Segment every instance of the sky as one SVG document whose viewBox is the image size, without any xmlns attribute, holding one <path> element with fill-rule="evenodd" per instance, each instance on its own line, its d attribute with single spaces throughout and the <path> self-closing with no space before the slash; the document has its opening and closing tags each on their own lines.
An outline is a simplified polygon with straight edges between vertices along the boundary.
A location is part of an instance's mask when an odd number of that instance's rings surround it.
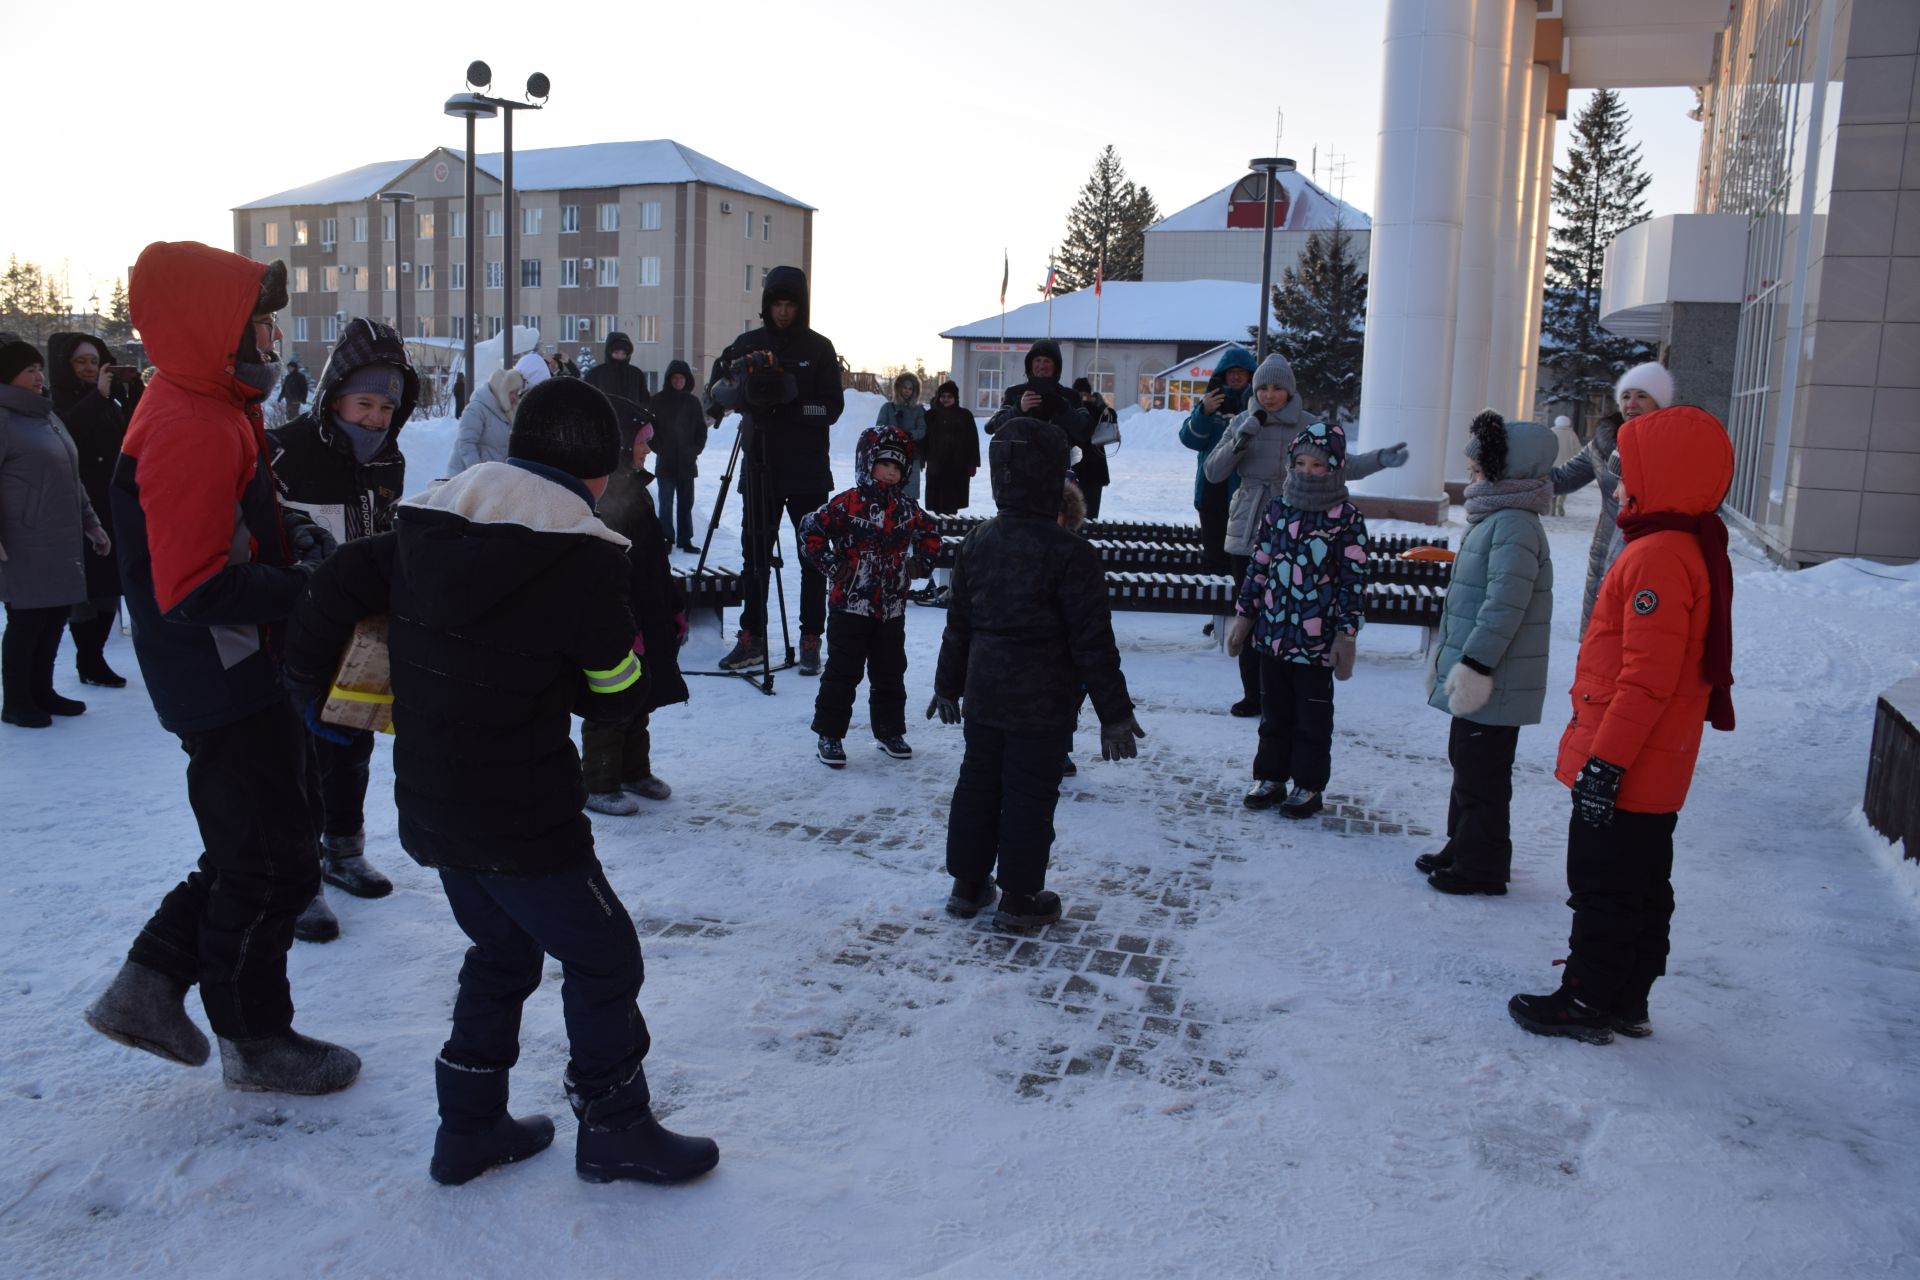
<svg viewBox="0 0 1920 1280">
<path fill-rule="evenodd" d="M 1362 210 L 1373 207 L 1385 0 L 1232 0 L 1195 11 L 1158 3 L 901 5 L 854 0 L 551 10 L 480 0 L 457 7 L 404 5 L 252 6 L 108 1 L 89 5 L 84 27 L 52 5 L 17 6 L 5 21 L 11 58 L 9 102 L 44 131 L 22 151 L 0 204 L 0 250 L 65 273 L 76 311 L 107 297 L 145 243 L 193 238 L 231 248 L 233 206 L 372 161 L 408 158 L 464 142 L 462 124 L 441 112 L 473 58 L 487 60 L 502 95 L 541 70 L 554 86 L 546 108 L 516 121 L 517 148 L 670 137 L 816 207 L 813 319 L 855 368 L 949 363 L 939 331 L 996 313 L 1003 248 L 1011 262 L 1010 306 L 1034 299 L 1075 198 L 1102 146 L 1114 144 L 1132 177 L 1170 214 L 1239 178 L 1249 158 L 1274 153 L 1276 112 L 1282 115 L 1279 150 Z M 1691 211 L 1699 126 L 1685 119 L 1690 90 L 1636 90 L 1625 95 L 1654 181 L 1647 194 L 1653 215 Z M 498 150 L 498 125 L 482 126 L 480 150 Z M 1344 160 L 1344 191 L 1329 167 Z"/>
</svg>

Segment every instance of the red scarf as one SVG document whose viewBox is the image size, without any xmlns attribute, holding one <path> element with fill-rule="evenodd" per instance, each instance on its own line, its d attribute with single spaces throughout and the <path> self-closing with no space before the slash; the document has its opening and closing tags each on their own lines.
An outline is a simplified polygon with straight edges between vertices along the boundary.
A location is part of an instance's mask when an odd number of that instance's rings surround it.
<svg viewBox="0 0 1920 1280">
<path fill-rule="evenodd" d="M 1657 531 L 1680 531 L 1694 534 L 1699 543 L 1709 578 L 1711 608 L 1703 657 L 1703 674 L 1712 686 L 1706 719 L 1718 731 L 1733 731 L 1736 719 L 1730 693 L 1734 680 L 1731 670 L 1732 639 L 1731 618 L 1733 588 L 1726 527 L 1716 512 L 1694 515 L 1671 512 L 1632 514 L 1623 509 L 1616 520 L 1627 542 Z"/>
</svg>

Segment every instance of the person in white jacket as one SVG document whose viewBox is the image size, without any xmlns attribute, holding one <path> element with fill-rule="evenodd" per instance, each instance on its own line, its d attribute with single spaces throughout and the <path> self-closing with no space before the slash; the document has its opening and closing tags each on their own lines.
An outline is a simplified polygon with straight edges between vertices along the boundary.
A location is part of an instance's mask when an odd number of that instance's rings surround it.
<svg viewBox="0 0 1920 1280">
<path fill-rule="evenodd" d="M 528 351 L 512 369 L 497 369 L 470 401 L 460 419 L 457 437 L 447 465 L 446 476 L 451 477 L 480 462 L 506 460 L 513 413 L 522 394 L 551 375 L 544 356 Z"/>
</svg>

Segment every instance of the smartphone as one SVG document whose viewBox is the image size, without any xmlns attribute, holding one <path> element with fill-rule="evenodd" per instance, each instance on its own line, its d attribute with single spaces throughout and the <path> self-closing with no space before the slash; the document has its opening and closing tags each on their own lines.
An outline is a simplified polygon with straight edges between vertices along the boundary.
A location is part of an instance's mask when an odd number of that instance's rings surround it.
<svg viewBox="0 0 1920 1280">
<path fill-rule="evenodd" d="M 142 373 L 136 366 L 108 365 L 107 370 L 115 380 L 133 382 L 139 382 Z"/>
</svg>

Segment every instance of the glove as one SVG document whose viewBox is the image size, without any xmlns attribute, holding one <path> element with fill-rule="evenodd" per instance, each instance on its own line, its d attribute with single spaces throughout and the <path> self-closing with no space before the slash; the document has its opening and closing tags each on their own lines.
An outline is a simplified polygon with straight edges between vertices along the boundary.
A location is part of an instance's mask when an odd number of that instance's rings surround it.
<svg viewBox="0 0 1920 1280">
<path fill-rule="evenodd" d="M 1377 452 L 1378 459 L 1382 466 L 1388 468 L 1395 468 L 1405 465 L 1409 458 L 1409 451 L 1406 442 L 1399 442 L 1394 445 L 1383 448 Z"/>
<path fill-rule="evenodd" d="M 1466 716 L 1485 707 L 1494 693 L 1494 680 L 1490 673 L 1479 670 L 1463 658 L 1449 672 L 1444 686 L 1450 713 L 1456 716 Z"/>
<path fill-rule="evenodd" d="M 1240 616 L 1235 618 L 1228 632 L 1225 643 L 1226 651 L 1229 656 L 1237 658 L 1245 648 L 1254 628 L 1254 619 L 1249 616 Z"/>
<path fill-rule="evenodd" d="M 294 566 L 310 575 L 337 549 L 337 544 L 329 531 L 315 522 L 304 512 L 291 508 L 282 508 L 282 525 L 295 561 Z"/>
<path fill-rule="evenodd" d="M 1336 637 L 1331 647 L 1329 658 L 1336 680 L 1343 681 L 1350 679 L 1354 669 L 1357 649 L 1356 638 L 1352 633 L 1341 632 Z"/>
<path fill-rule="evenodd" d="M 352 745 L 354 739 L 347 730 L 326 723 L 319 717 L 326 701 L 324 695 L 302 700 L 302 718 L 308 731 L 314 736 L 328 742 L 343 746 Z"/>
<path fill-rule="evenodd" d="M 678 646 L 683 647 L 688 641 L 690 633 L 690 623 L 686 613 L 683 609 L 674 615 L 674 623 L 676 638 Z"/>
<path fill-rule="evenodd" d="M 1589 827 L 1604 829 L 1613 823 L 1616 799 L 1624 769 L 1591 756 L 1582 769 L 1572 789 L 1575 818 Z"/>
<path fill-rule="evenodd" d="M 937 714 L 943 724 L 958 724 L 962 718 L 959 699 L 946 697 L 936 692 L 929 703 L 926 712 L 926 719 L 932 719 Z"/>
<path fill-rule="evenodd" d="M 1110 725 L 1102 724 L 1100 737 L 1102 759 L 1109 761 L 1134 758 L 1139 754 L 1135 739 L 1144 739 L 1146 734 L 1130 713 L 1124 721 Z"/>
<path fill-rule="evenodd" d="M 111 538 L 103 527 L 96 527 L 86 532 L 86 538 L 95 554 L 106 557 L 111 551 L 112 547 Z"/>
</svg>

